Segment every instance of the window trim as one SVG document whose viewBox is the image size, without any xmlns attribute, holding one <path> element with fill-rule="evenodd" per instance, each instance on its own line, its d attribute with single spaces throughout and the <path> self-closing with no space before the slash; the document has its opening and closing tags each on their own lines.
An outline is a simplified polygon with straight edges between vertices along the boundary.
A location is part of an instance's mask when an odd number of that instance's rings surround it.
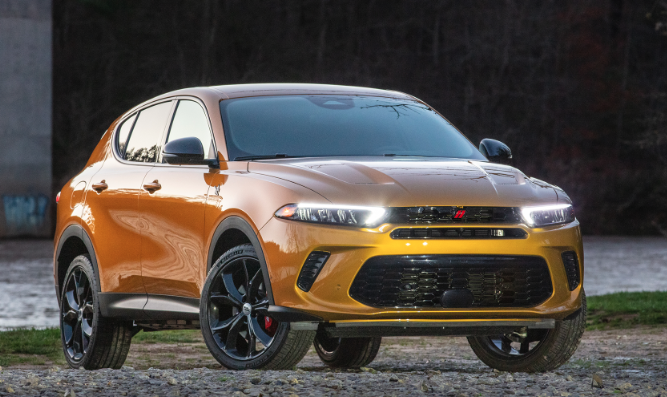
<svg viewBox="0 0 667 397">
<path fill-rule="evenodd" d="M 201 101 L 192 99 L 196 97 L 177 97 L 173 106 L 168 127 L 164 130 L 164 135 L 162 139 L 163 145 L 162 147 L 168 143 L 167 140 L 177 112 L 180 101 L 190 101 L 196 103 L 203 110 L 207 123 L 209 133 L 213 147 L 214 152 L 217 160 L 217 147 L 209 115 L 205 107 Z M 180 167 L 185 166 L 189 167 L 196 166 L 205 166 L 209 169 L 208 165 L 203 164 L 187 165 L 172 164 L 162 163 L 162 153 L 161 151 L 157 163 L 158 164 L 173 166 L 178 166 Z"/>
<path fill-rule="evenodd" d="M 124 122 L 134 115 L 137 115 L 133 123 L 132 128 L 128 137 L 128 142 L 132 134 L 140 112 L 147 108 L 171 101 L 171 108 L 168 116 L 168 120 L 162 133 L 162 136 L 159 142 L 161 148 L 163 148 L 173 121 L 179 100 L 190 100 L 197 103 L 201 107 L 205 114 L 208 123 L 209 131 L 212 140 L 214 151 L 217 157 L 218 151 L 209 114 L 202 100 L 196 97 L 187 95 L 172 96 L 174 97 L 165 98 L 144 104 L 123 116 L 115 128 L 112 137 L 112 150 L 115 160 L 123 164 L 132 165 L 148 166 L 152 167 L 157 166 L 194 168 L 209 168 L 209 166 L 204 164 L 187 165 L 183 165 L 162 163 L 162 149 L 160 152 L 157 161 L 153 162 L 141 162 L 125 160 L 119 153 L 118 137 L 120 129 Z"/>
</svg>

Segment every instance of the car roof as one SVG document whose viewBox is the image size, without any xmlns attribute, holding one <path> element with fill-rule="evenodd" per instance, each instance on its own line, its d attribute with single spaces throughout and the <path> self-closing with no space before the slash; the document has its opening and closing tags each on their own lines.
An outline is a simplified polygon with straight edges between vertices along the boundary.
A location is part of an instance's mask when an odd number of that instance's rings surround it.
<svg viewBox="0 0 667 397">
<path fill-rule="evenodd" d="M 408 99 L 414 99 L 414 97 L 398 91 L 362 87 L 324 84 L 284 83 L 263 83 L 259 84 L 246 84 L 224 85 L 205 87 L 197 87 L 181 89 L 163 94 L 152 100 L 178 95 L 213 96 L 218 96 L 220 100 L 235 98 L 257 96 L 292 95 L 306 95 L 327 94 L 350 95 L 363 95 Z"/>
</svg>

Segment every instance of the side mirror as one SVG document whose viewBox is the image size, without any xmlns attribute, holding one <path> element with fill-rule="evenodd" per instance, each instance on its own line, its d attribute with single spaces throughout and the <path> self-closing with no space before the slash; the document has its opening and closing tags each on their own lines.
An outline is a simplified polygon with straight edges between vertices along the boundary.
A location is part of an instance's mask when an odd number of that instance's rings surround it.
<svg viewBox="0 0 667 397">
<path fill-rule="evenodd" d="M 505 144 L 497 140 L 491 139 L 486 138 L 481 141 L 479 146 L 479 150 L 489 161 L 502 164 L 511 165 L 512 156 L 510 148 Z"/>
<path fill-rule="evenodd" d="M 163 161 L 169 164 L 204 164 L 204 153 L 201 141 L 195 137 L 187 137 L 168 142 L 164 147 L 163 152 Z"/>
</svg>

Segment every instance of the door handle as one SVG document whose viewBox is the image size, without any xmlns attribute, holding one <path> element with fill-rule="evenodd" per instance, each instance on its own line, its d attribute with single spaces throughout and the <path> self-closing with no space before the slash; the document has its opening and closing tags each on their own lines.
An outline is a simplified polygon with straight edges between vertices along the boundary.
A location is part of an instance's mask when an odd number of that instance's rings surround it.
<svg viewBox="0 0 667 397">
<path fill-rule="evenodd" d="M 150 193 L 152 193 L 160 189 L 161 189 L 161 184 L 157 181 L 159 180 L 154 180 L 153 182 L 144 184 L 143 187 L 144 189 Z"/>
<path fill-rule="evenodd" d="M 108 186 L 105 181 L 106 180 L 103 180 L 100 182 L 92 184 L 92 189 L 99 193 L 100 193 L 108 188 Z"/>
</svg>

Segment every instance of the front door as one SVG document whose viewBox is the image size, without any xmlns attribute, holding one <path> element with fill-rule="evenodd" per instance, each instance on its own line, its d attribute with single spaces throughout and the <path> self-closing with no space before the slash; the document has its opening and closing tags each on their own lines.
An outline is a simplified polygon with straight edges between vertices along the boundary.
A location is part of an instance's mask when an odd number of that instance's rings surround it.
<svg viewBox="0 0 667 397">
<path fill-rule="evenodd" d="M 204 176 L 209 173 L 208 165 L 172 165 L 161 163 L 152 168 L 146 176 L 139 204 L 145 227 L 142 236 L 142 272 L 144 285 L 149 296 L 158 295 L 167 295 L 199 299 L 206 273 L 207 246 L 204 235 L 204 216 L 206 196 L 209 188 Z M 199 103 L 192 100 L 180 100 L 177 105 L 172 122 L 167 135 L 166 143 L 172 140 L 188 137 L 200 138 L 206 158 L 213 159 L 216 153 L 213 141 L 208 117 L 204 109 Z M 146 310 L 152 310 L 150 298 Z"/>
</svg>

